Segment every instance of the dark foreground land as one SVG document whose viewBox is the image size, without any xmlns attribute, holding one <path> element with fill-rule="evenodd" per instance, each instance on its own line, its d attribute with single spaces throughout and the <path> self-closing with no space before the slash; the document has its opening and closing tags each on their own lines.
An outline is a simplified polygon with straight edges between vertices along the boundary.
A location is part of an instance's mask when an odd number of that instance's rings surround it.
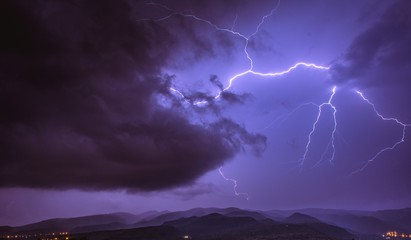
<svg viewBox="0 0 411 240">
<path fill-rule="evenodd" d="M 314 227 L 309 226 L 305 224 L 280 224 L 271 220 L 258 221 L 250 217 L 229 217 L 218 214 L 211 214 L 201 217 L 192 217 L 164 223 L 162 226 L 145 227 L 134 229 L 96 232 L 92 233 L 81 234 L 74 236 L 77 239 L 103 240 L 104 239 L 167 239 L 225 239 L 229 240 L 242 239 L 246 240 L 257 239 L 259 240 L 268 239 L 338 239 L 339 238 L 329 236 Z M 336 229 L 338 234 L 344 239 L 351 239 L 355 236 L 341 229 Z M 328 226 L 320 226 L 325 228 Z"/>
</svg>

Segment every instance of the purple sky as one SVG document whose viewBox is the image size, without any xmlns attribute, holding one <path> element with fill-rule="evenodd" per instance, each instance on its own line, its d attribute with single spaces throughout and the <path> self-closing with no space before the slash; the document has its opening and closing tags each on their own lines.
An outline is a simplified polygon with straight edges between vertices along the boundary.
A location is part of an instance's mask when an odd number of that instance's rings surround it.
<svg viewBox="0 0 411 240">
<path fill-rule="evenodd" d="M 410 94 L 411 58 L 411 2 L 374 0 L 348 1 L 311 0 L 307 1 L 279 0 L 261 1 L 168 1 L 35 1 L 0 1 L 0 92 L 0 225 L 20 225 L 43 219 L 122 211 L 136 213 L 148 210 L 175 210 L 196 207 L 237 207 L 257 209 L 303 208 L 308 207 L 366 209 L 399 208 L 411 206 L 411 147 L 408 130 L 411 126 Z M 300 66 L 286 74 L 274 77 L 248 74 L 235 78 L 228 90 L 230 78 L 249 70 L 259 73 L 283 72 L 298 62 L 314 63 L 327 69 Z M 238 180 L 236 190 L 233 181 L 225 180 L 218 171 L 221 166 L 226 178 Z"/>
</svg>

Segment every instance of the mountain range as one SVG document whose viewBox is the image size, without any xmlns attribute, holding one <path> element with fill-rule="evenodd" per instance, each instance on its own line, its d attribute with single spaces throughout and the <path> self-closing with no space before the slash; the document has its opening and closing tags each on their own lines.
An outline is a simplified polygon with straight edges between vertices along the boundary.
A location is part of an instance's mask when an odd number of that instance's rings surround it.
<svg viewBox="0 0 411 240">
<path fill-rule="evenodd" d="M 185 239 L 211 239 L 341 239 L 379 239 L 385 233 L 389 231 L 395 231 L 407 233 L 411 233 L 411 208 L 379 211 L 359 211 L 328 209 L 269 210 L 269 211 L 246 210 L 232 207 L 233 208 L 195 208 L 184 211 L 165 212 L 151 211 L 138 214 L 122 213 L 103 214 L 71 218 L 56 218 L 21 226 L 0 226 L 0 239 L 10 235 L 25 235 L 25 237 L 40 234 L 66 232 L 70 233 L 70 239 L 91 239 L 95 240 L 110 239 Z"/>
</svg>

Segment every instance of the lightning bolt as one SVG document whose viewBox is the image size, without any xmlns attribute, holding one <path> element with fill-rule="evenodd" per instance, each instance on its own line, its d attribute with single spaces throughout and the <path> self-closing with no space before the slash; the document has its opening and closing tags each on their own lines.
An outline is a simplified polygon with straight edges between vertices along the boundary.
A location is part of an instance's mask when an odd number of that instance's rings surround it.
<svg viewBox="0 0 411 240">
<path fill-rule="evenodd" d="M 237 185 L 237 180 L 229 178 L 225 176 L 222 170 L 222 168 L 221 166 L 218 170 L 223 179 L 227 181 L 232 182 L 234 186 L 233 185 L 234 194 L 237 196 L 245 196 L 248 201 L 249 199 L 249 194 L 244 192 L 239 192 L 237 191 L 238 183 Z"/>
<path fill-rule="evenodd" d="M 271 17 L 278 8 L 280 4 L 279 0 L 275 7 L 267 14 L 262 17 L 254 32 L 248 36 L 234 30 L 238 16 L 237 14 L 234 20 L 231 29 L 220 27 L 209 20 L 201 18 L 190 12 L 179 12 L 159 3 L 150 2 L 146 4 L 149 5 L 156 6 L 170 12 L 167 16 L 156 19 L 142 19 L 138 21 L 163 21 L 175 16 L 181 16 L 192 19 L 204 23 L 218 31 L 229 33 L 235 36 L 242 38 L 245 42 L 243 50 L 246 57 L 249 63 L 249 68 L 242 72 L 236 74 L 228 80 L 228 85 L 220 91 L 210 100 L 195 100 L 193 101 L 178 90 L 171 87 L 170 91 L 183 99 L 187 103 L 200 107 L 208 104 L 212 101 L 218 100 L 224 92 L 229 90 L 233 85 L 236 80 L 247 75 L 253 75 L 263 77 L 278 77 L 287 74 L 301 66 L 308 68 L 311 68 L 319 70 L 329 70 L 330 66 L 323 66 L 312 63 L 298 62 L 292 66 L 285 70 L 277 72 L 265 72 L 267 73 L 259 72 L 254 70 L 254 63 L 248 52 L 249 40 L 257 34 L 267 18 Z M 313 129 L 309 135 L 309 140 L 307 144 L 305 153 L 300 163 L 301 167 L 304 163 L 311 141 L 311 135 L 315 132 L 315 127 L 320 117 L 322 108 L 323 106 L 327 105 L 331 106 L 334 112 L 334 120 L 335 124 L 331 139 L 331 143 L 333 151 L 332 158 L 333 160 L 335 154 L 334 139 L 334 135 L 336 128 L 336 124 L 335 115 L 336 109 L 331 103 L 333 96 L 334 96 L 336 87 L 334 87 L 333 92 L 328 102 L 317 105 L 319 110 L 317 121 L 313 124 Z M 249 197 L 247 193 L 241 193 L 237 192 L 237 180 L 226 177 L 222 171 L 222 166 L 218 170 L 220 174 L 226 181 L 231 181 L 234 185 L 234 192 L 236 196 L 245 195 L 248 201 Z M 307 104 L 313 104 L 312 102 Z"/>
<path fill-rule="evenodd" d="M 396 118 L 390 117 L 385 117 L 377 111 L 376 107 L 375 106 L 370 100 L 365 97 L 363 93 L 357 90 L 356 91 L 356 92 L 365 102 L 371 106 L 376 115 L 384 121 L 392 121 L 401 126 L 402 128 L 402 134 L 400 139 L 392 145 L 384 148 L 377 152 L 373 157 L 366 161 L 366 163 L 360 168 L 352 172 L 350 175 L 353 175 L 362 171 L 370 164 L 373 162 L 383 153 L 390 150 L 394 150 L 397 146 L 405 141 L 406 128 L 410 126 L 411 126 L 411 124 L 407 124 L 402 122 Z"/>
<path fill-rule="evenodd" d="M 241 38 L 244 42 L 243 52 L 245 57 L 248 61 L 248 68 L 234 75 L 227 80 L 227 85 L 212 97 L 205 99 L 193 99 L 184 95 L 182 92 L 175 88 L 171 87 L 170 91 L 192 106 L 201 107 L 206 105 L 221 98 L 224 92 L 230 90 L 236 81 L 242 78 L 252 75 L 267 78 L 267 77 L 276 78 L 287 74 L 300 67 L 310 68 L 315 70 L 328 71 L 331 66 L 325 66 L 304 62 L 298 62 L 289 68 L 282 71 L 274 72 L 259 72 L 254 69 L 254 63 L 248 51 L 250 39 L 257 34 L 267 18 L 271 17 L 281 4 L 278 0 L 276 6 L 268 13 L 261 18 L 253 33 L 247 35 L 235 30 L 238 17 L 237 14 L 230 28 L 221 27 L 209 20 L 197 16 L 190 11 L 177 11 L 159 3 L 151 2 L 146 4 L 152 6 L 161 8 L 169 13 L 168 15 L 155 19 L 142 19 L 137 21 L 154 21 L 158 22 L 167 20 L 175 16 L 185 17 L 204 24 L 218 31 L 228 33 L 235 37 Z M 278 120 L 286 121 L 292 114 L 302 107 L 308 105 L 313 105 L 318 109 L 316 117 L 308 134 L 308 139 L 305 146 L 305 150 L 297 163 L 301 170 L 306 163 L 307 156 L 310 151 L 310 147 L 313 141 L 313 135 L 316 130 L 325 108 L 332 109 L 333 129 L 330 135 L 328 143 L 324 151 L 319 159 L 311 168 L 319 166 L 328 155 L 329 157 L 328 162 L 332 164 L 336 155 L 335 138 L 337 130 L 337 109 L 333 103 L 337 90 L 337 86 L 333 86 L 328 101 L 318 104 L 310 102 L 302 105 L 298 107 L 288 114 L 280 116 L 265 128 L 268 128 Z M 384 121 L 392 121 L 401 126 L 403 130 L 401 138 L 391 146 L 384 148 L 379 151 L 371 158 L 359 169 L 351 173 L 351 175 L 362 171 L 385 151 L 394 150 L 397 146 L 405 141 L 405 134 L 406 130 L 411 124 L 406 124 L 395 118 L 387 118 L 381 115 L 377 110 L 374 104 L 369 101 L 360 91 L 355 92 L 367 103 L 371 105 L 376 115 Z M 218 170 L 223 179 L 234 183 L 234 192 L 236 196 L 244 195 L 248 199 L 249 197 L 247 193 L 242 193 L 237 191 L 237 180 L 226 177 L 222 171 L 222 166 Z"/>
<path fill-rule="evenodd" d="M 164 5 L 157 3 L 151 2 L 146 4 L 149 5 L 157 6 L 171 13 L 167 16 L 156 19 L 142 19 L 138 21 L 148 21 L 148 20 L 157 22 L 166 20 L 174 16 L 180 16 L 193 19 L 200 22 L 204 23 L 213 28 L 217 31 L 225 32 L 241 38 L 245 41 L 243 50 L 245 55 L 248 60 L 249 64 L 249 68 L 242 72 L 235 75 L 228 80 L 228 84 L 225 88 L 220 91 L 210 100 L 198 100 L 192 101 L 188 98 L 182 93 L 178 90 L 174 88 L 170 88 L 171 91 L 175 93 L 189 103 L 196 106 L 202 106 L 206 105 L 212 101 L 219 99 L 222 96 L 223 92 L 228 91 L 232 87 L 234 82 L 240 78 L 249 75 L 254 75 L 264 77 L 278 77 L 289 73 L 297 68 L 301 66 L 321 70 L 328 70 L 331 68 L 328 66 L 323 66 L 312 63 L 298 62 L 292 66 L 285 70 L 278 72 L 268 72 L 264 73 L 260 72 L 254 70 L 254 64 L 253 60 L 250 56 L 248 50 L 249 40 L 257 34 L 267 18 L 271 17 L 278 8 L 280 4 L 278 0 L 276 6 L 267 14 L 262 17 L 259 23 L 256 27 L 254 32 L 248 36 L 234 30 L 235 26 L 238 17 L 236 14 L 236 17 L 231 28 L 231 29 L 220 27 L 209 20 L 201 18 L 191 13 L 179 12 L 172 9 Z"/>
<path fill-rule="evenodd" d="M 321 117 L 323 107 L 328 106 L 332 109 L 333 113 L 333 120 L 334 124 L 329 143 L 325 151 L 320 159 L 314 166 L 314 167 L 318 165 L 322 160 L 325 155 L 328 151 L 328 150 L 331 145 L 332 151 L 332 155 L 329 161 L 330 161 L 331 164 L 334 160 L 335 154 L 335 147 L 334 142 L 335 138 L 335 134 L 337 127 L 336 114 L 337 110 L 336 108 L 332 103 L 332 101 L 336 93 L 336 91 L 337 87 L 335 85 L 332 89 L 332 93 L 330 96 L 328 101 L 321 104 L 317 106 L 318 108 L 318 113 L 316 119 L 313 124 L 310 132 L 308 136 L 308 140 L 305 149 L 305 151 L 300 161 L 301 170 L 305 162 L 312 140 L 312 136 L 315 132 L 316 131 L 316 127 Z"/>
</svg>

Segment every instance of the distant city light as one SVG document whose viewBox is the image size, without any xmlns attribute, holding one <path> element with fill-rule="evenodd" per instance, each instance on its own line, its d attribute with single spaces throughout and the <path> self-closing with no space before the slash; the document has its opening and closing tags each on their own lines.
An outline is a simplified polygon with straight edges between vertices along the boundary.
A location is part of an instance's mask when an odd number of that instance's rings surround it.
<svg viewBox="0 0 411 240">
<path fill-rule="evenodd" d="M 403 233 L 399 233 L 396 231 L 389 231 L 382 235 L 385 239 L 411 239 L 411 233 L 409 234 Z"/>
</svg>

